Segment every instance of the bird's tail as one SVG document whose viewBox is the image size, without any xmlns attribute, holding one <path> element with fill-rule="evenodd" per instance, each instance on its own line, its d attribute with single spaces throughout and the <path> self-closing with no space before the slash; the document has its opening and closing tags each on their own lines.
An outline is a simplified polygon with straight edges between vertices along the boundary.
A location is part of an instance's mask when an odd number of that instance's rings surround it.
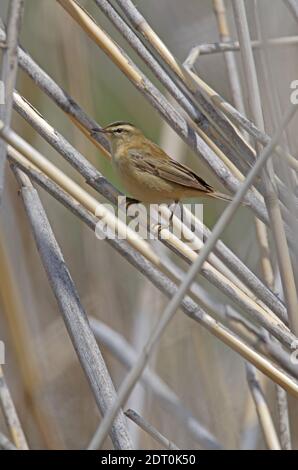
<svg viewBox="0 0 298 470">
<path fill-rule="evenodd" d="M 226 194 L 215 191 L 212 194 L 211 192 L 212 197 L 225 201 L 230 202 L 233 200 L 233 196 L 226 195 Z M 248 204 L 244 201 L 242 201 L 241 203 L 242 205 L 246 205 Z"/>
</svg>

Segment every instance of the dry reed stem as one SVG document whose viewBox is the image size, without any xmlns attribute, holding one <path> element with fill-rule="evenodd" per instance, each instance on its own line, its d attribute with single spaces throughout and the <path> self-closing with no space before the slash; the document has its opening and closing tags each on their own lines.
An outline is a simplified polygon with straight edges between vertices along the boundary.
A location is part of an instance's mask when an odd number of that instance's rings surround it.
<svg viewBox="0 0 298 470">
<path fill-rule="evenodd" d="M 253 149 L 247 143 L 242 136 L 229 120 L 224 118 L 213 105 L 208 102 L 197 86 L 194 86 L 193 81 L 189 79 L 188 71 L 181 67 L 181 66 L 141 14 L 131 0 L 116 0 L 135 28 L 142 33 L 151 46 L 160 57 L 180 79 L 184 85 L 196 100 L 197 105 L 204 115 L 206 114 L 214 127 L 219 133 L 224 135 L 229 145 L 238 151 L 238 165 L 241 164 L 241 158 L 239 161 L 239 154 L 245 162 L 245 159 L 253 165 Z M 98 3 L 104 4 L 105 0 L 94 0 Z"/>
<path fill-rule="evenodd" d="M 229 52 L 224 54 L 230 85 L 232 97 L 235 105 L 240 112 L 245 115 L 245 108 L 240 80 L 236 62 L 233 52 Z M 268 286 L 272 289 L 274 280 L 273 273 L 269 256 L 268 238 L 267 237 L 266 229 L 262 223 L 256 217 L 255 222 L 257 238 L 261 248 L 260 253 L 260 260 L 261 268 Z M 229 41 L 230 37 L 228 22 L 226 16 L 226 12 L 224 0 L 213 0 L 213 7 L 217 20 L 221 41 Z"/>
<path fill-rule="evenodd" d="M 112 202 L 116 204 L 116 197 L 117 193 L 111 184 L 109 184 L 95 168 L 54 129 L 45 120 L 34 108 L 19 95 L 15 91 L 14 96 L 14 105 L 16 109 L 61 155 L 84 176 L 88 184 L 105 196 Z M 277 297 L 276 297 L 268 291 L 264 292 L 264 287 L 260 286 L 260 282 L 233 253 L 228 250 L 221 241 L 216 251 L 229 268 L 236 272 L 238 277 L 240 277 L 243 283 L 247 283 L 250 289 L 266 303 L 269 303 L 270 308 L 281 318 L 285 321 L 286 317 L 285 309 L 281 305 Z M 205 228 L 200 221 L 193 216 L 187 208 L 184 208 L 185 213 L 191 218 L 197 229 L 199 229 L 199 235 L 202 239 L 209 232 L 206 226 Z M 164 208 L 164 211 L 168 216 L 168 212 Z M 176 225 L 177 219 L 173 218 Z M 78 106 L 76 106 L 75 110 L 79 110 Z M 202 245 L 199 244 L 198 248 Z"/>
<path fill-rule="evenodd" d="M 23 201 L 41 259 L 70 337 L 83 369 L 88 380 L 97 405 L 103 415 L 116 398 L 116 393 L 108 371 L 92 332 L 85 312 L 81 304 L 75 287 L 51 228 L 38 195 L 27 176 L 24 178 L 22 172 L 16 171 L 17 179 L 20 185 Z M 115 449 L 131 449 L 132 445 L 126 427 L 126 422 L 121 409 L 109 433 Z"/>
<path fill-rule="evenodd" d="M 144 431 L 150 435 L 154 440 L 160 444 L 163 448 L 171 450 L 180 450 L 174 443 L 169 440 L 158 431 L 153 425 L 148 422 L 141 416 L 135 411 L 129 408 L 125 413 L 126 416 L 136 424 Z"/>
<path fill-rule="evenodd" d="M 224 52 L 224 56 L 226 63 L 232 96 L 235 106 L 242 115 L 246 115 L 242 92 L 240 79 L 234 54 L 233 52 Z M 260 254 L 260 261 L 263 274 L 268 286 L 273 288 L 274 282 L 274 277 L 269 255 L 270 251 L 269 250 L 266 228 L 258 219 L 255 219 L 256 231 L 258 242 L 261 247 Z M 218 27 L 220 31 L 220 39 L 224 42 L 230 41 L 230 37 L 224 2 L 224 0 L 214 0 L 214 8 L 218 21 Z M 286 398 L 281 402 L 286 404 L 283 408 L 279 407 L 280 415 L 280 423 L 284 423 L 282 436 L 285 436 L 286 432 L 286 425 L 288 413 L 287 406 L 287 401 Z M 279 395 L 286 395 L 286 392 L 282 388 L 277 385 L 276 389 Z M 247 408 L 250 409 L 251 405 L 250 399 L 247 404 Z M 247 133 L 245 138 L 248 139 Z M 277 403 L 281 403 L 280 399 Z"/>
<path fill-rule="evenodd" d="M 28 450 L 28 445 L 20 422 L 14 404 L 12 397 L 4 376 L 3 370 L 0 364 L 0 399 L 2 411 L 13 442 L 18 449 L 24 450 Z"/>
<path fill-rule="evenodd" d="M 132 245 L 136 247 L 148 257 L 154 264 L 159 264 L 159 259 L 154 252 L 145 241 L 138 236 L 138 234 L 131 229 L 123 222 L 114 216 L 112 212 L 107 209 L 104 205 L 100 203 L 79 185 L 66 175 L 53 164 L 39 153 L 38 151 L 15 133 L 8 129 L 2 129 L 0 132 L 2 136 L 6 135 L 6 141 L 17 150 L 28 158 L 35 168 L 41 169 L 67 192 L 78 200 L 82 204 L 93 214 L 97 216 L 99 220 L 104 219 L 105 223 L 120 237 L 129 239 Z"/>
<path fill-rule="evenodd" d="M 241 113 L 245 115 L 245 108 L 243 99 L 241 86 L 240 79 L 235 56 L 232 51 L 226 51 L 223 55 L 225 61 L 230 87 L 231 95 L 235 106 Z M 217 21 L 220 38 L 223 43 L 227 43 L 231 40 L 228 22 L 226 15 L 226 10 L 224 0 L 213 0 L 213 7 Z M 248 138 L 247 133 L 243 134 L 244 138 L 248 143 Z"/>
<path fill-rule="evenodd" d="M 168 324 L 175 314 L 177 309 L 181 304 L 186 293 L 214 247 L 223 230 L 231 220 L 251 184 L 261 171 L 274 150 L 284 130 L 296 112 L 297 106 L 291 105 L 288 109 L 285 115 L 281 126 L 274 136 L 270 143 L 261 154 L 254 166 L 250 171 L 245 181 L 236 194 L 215 225 L 211 236 L 206 243 L 197 259 L 190 268 L 174 297 L 170 301 L 139 357 L 139 359 L 121 384 L 118 395 L 118 399 L 106 414 L 100 426 L 96 432 L 90 444 L 91 449 L 101 447 L 108 432 L 118 411 L 122 405 L 126 401 L 135 385 L 139 379 L 148 361 Z"/>
<path fill-rule="evenodd" d="M 251 163 L 253 163 L 254 150 L 250 147 L 247 144 L 237 132 L 235 136 L 236 129 L 231 126 L 231 123 L 222 119 L 221 115 L 215 114 L 214 108 L 210 108 L 204 97 L 197 88 L 193 86 L 193 80 L 189 80 L 190 77 L 187 69 L 180 69 L 179 77 L 181 78 L 184 73 L 184 83 L 197 99 L 197 103 L 200 109 L 211 119 L 212 123 L 219 132 L 225 130 L 229 138 L 229 144 L 236 144 L 238 141 L 238 150 L 242 156 L 246 156 Z M 160 40 L 156 41 L 157 36 L 130 0 L 118 0 L 119 4 L 136 29 L 140 31 L 163 60 L 170 65 L 171 69 L 176 73 L 179 65 L 172 55 L 167 49 L 165 45 L 159 49 Z M 264 229 L 260 228 L 257 222 L 259 235 L 262 236 L 263 244 L 267 243 Z M 95 0 L 101 7 L 105 12 L 108 7 L 104 7 L 106 0 Z M 263 265 L 266 270 L 267 278 L 271 278 L 268 263 L 264 261 Z M 288 159 L 297 164 L 297 162 L 294 158 L 286 154 Z M 109 14 L 110 19 L 115 20 L 114 14 Z M 225 23 L 222 27 L 226 30 L 228 25 Z M 283 150 L 279 148 L 278 151 L 282 154 L 284 154 Z M 229 63 L 234 69 L 231 59 L 229 59 Z M 218 7 L 222 11 L 222 2 Z M 118 29 L 122 30 L 122 34 L 124 29 L 118 26 Z M 235 80 L 233 80 L 233 85 L 235 88 Z M 209 87 L 201 81 L 206 88 Z M 219 122 L 221 129 L 218 127 Z M 292 234 L 290 239 L 293 240 Z M 269 138 L 267 143 L 271 140 Z"/>
<path fill-rule="evenodd" d="M 192 57 L 198 57 L 211 54 L 231 52 L 235 52 L 240 50 L 239 42 L 230 39 L 226 42 L 207 43 L 196 46 L 192 49 Z M 298 43 L 298 36 L 282 36 L 284 37 L 272 38 L 267 40 L 269 47 L 274 47 L 281 46 L 279 47 L 288 46 L 296 46 Z M 253 49 L 258 49 L 262 47 L 262 42 L 258 40 L 251 40 L 251 45 Z"/>
<path fill-rule="evenodd" d="M 252 363 L 275 381 L 279 382 L 281 380 L 288 390 L 289 386 L 295 394 L 295 382 L 291 382 L 283 372 L 277 372 L 279 369 L 263 358 L 261 354 L 255 352 L 252 348 L 247 346 L 235 334 L 231 333 L 222 325 L 213 319 L 208 314 L 190 299 L 186 299 L 182 305 L 182 310 L 193 319 L 203 325 L 213 334 Z M 155 284 L 157 288 L 161 289 L 165 294 L 171 298 L 177 289 L 170 279 L 165 277 L 165 275 L 159 271 L 147 260 L 128 245 L 126 241 L 110 238 L 105 239 L 110 244 Z M 23 171 L 27 171 L 37 182 L 73 212 L 77 215 L 94 231 L 98 220 L 70 196 L 60 189 L 56 184 L 51 182 L 38 171 L 36 171 L 32 168 L 29 170 L 25 162 L 21 163 L 21 159 L 16 156 L 16 151 L 12 151 L 9 146 L 8 150 L 11 158 L 16 159 Z"/>
<path fill-rule="evenodd" d="M 236 343 L 238 346 L 240 351 L 242 351 L 242 355 L 244 355 L 244 357 L 249 357 L 253 362 L 254 363 L 257 356 L 258 358 L 257 362 L 260 367 L 260 360 L 259 362 L 260 357 L 259 355 L 255 356 L 250 349 L 242 345 L 241 346 L 241 341 L 237 341 L 237 339 L 235 344 L 235 341 L 236 337 L 232 335 L 232 336 L 227 335 L 227 333 L 222 329 L 218 323 L 216 323 L 218 337 L 225 341 L 227 344 L 233 347 L 237 350 Z M 208 320 L 208 316 L 206 318 L 206 315 L 204 319 L 203 317 L 203 323 L 206 327 L 208 325 L 208 321 L 206 323 L 206 320 Z M 191 315 L 191 317 L 198 320 L 198 318 L 197 318 L 190 313 L 189 309 L 186 309 L 186 313 Z M 151 269 L 149 276 L 152 280 L 152 271 Z M 209 319 L 209 329 L 212 323 L 210 325 L 210 316 Z M 232 338 L 234 338 L 234 342 L 230 342 Z M 78 209 L 78 207 L 77 202 L 75 208 Z M 212 327 L 211 330 L 214 334 L 214 330 Z M 157 286 L 160 286 L 159 282 Z M 169 293 L 167 289 L 165 290 Z M 168 284 L 167 287 L 168 289 Z"/>
<path fill-rule="evenodd" d="M 95 217 L 93 222 L 90 227 L 89 218 L 86 222 L 86 211 L 83 218 L 79 209 L 83 207 L 77 201 L 71 204 L 69 200 L 70 196 L 66 197 L 66 193 L 60 189 L 44 175 L 30 163 L 9 145 L 8 150 L 9 158 L 23 170 L 28 173 L 35 181 L 77 215 L 81 217 L 94 232 L 98 221 Z M 253 348 L 258 347 L 259 352 L 264 353 L 272 358 L 282 367 L 295 377 L 297 376 L 295 367 L 290 367 L 291 365 L 289 357 L 275 346 L 267 337 L 261 336 L 258 332 L 256 341 L 252 342 Z M 204 306 L 206 305 L 205 299 L 200 291 L 197 290 L 197 285 L 195 285 L 193 290 L 190 295 L 195 301 Z M 174 271 L 167 261 L 166 265 L 167 269 L 172 275 L 171 277 L 179 281 L 182 279 L 176 266 Z M 137 267 L 151 279 L 150 275 L 144 267 L 137 264 Z M 113 245 L 113 241 L 110 241 L 115 248 L 123 254 L 123 247 L 117 244 Z M 227 341 L 224 331 L 220 329 L 220 337 L 223 341 Z M 237 315 L 237 323 L 245 324 L 245 320 Z M 217 305 L 215 317 L 218 317 L 219 309 Z M 229 317 L 235 321 L 235 314 L 232 318 L 229 314 Z M 239 328 L 235 331 L 239 336 Z M 208 310 L 210 308 L 207 302 Z M 227 344 L 231 346 L 228 340 Z M 160 284 L 157 285 L 160 289 Z M 226 320 L 226 315 L 223 316 Z M 245 347 L 244 352 L 245 355 Z"/>
<path fill-rule="evenodd" d="M 298 302 L 293 270 L 287 242 L 285 230 L 280 210 L 279 203 L 273 184 L 274 178 L 274 171 L 272 166 L 272 162 L 268 161 L 266 167 L 267 173 L 263 173 L 264 184 L 266 191 L 265 198 L 266 204 L 270 217 L 270 223 L 275 244 L 283 289 L 288 311 L 289 323 L 293 332 L 298 335 Z M 241 47 L 241 51 L 243 63 L 245 70 L 246 81 L 248 91 L 251 97 L 250 102 L 252 115 L 259 128 L 264 132 L 264 123 L 261 100 L 257 76 L 253 54 L 250 42 L 250 36 L 245 7 L 243 0 L 232 1 L 236 25 L 238 32 L 238 37 Z"/>
<path fill-rule="evenodd" d="M 222 267 L 218 264 L 217 266 L 219 270 L 222 269 L 224 269 L 227 275 L 231 275 L 229 273 L 229 271 L 225 270 L 225 269 L 222 265 Z M 36 166 L 35 168 L 33 164 L 31 167 L 32 172 L 33 171 L 36 171 Z M 23 185 L 26 186 L 26 181 L 28 180 L 24 179 L 25 183 L 23 181 Z M 202 260 L 203 255 L 202 257 L 201 255 L 201 263 L 203 263 Z M 124 63 L 124 68 L 126 68 L 125 64 Z M 206 254 L 206 258 L 207 260 L 207 256 Z M 215 259 L 214 256 L 213 259 Z M 217 263 L 219 262 L 217 261 L 216 261 Z M 29 184 L 28 187 L 30 186 Z M 64 0 L 60 0 L 62 1 Z M 211 247 L 210 249 L 212 249 Z M 89 202 L 90 204 L 90 201 Z M 208 243 L 207 244 L 208 246 Z M 204 249 L 203 250 L 204 252 Z M 199 257 L 200 259 L 200 256 Z"/>
<path fill-rule="evenodd" d="M 20 302 L 18 288 L 10 266 L 8 256 L 5 249 L 5 243 L 3 239 L 3 234 L 0 234 L 0 264 L 2 272 L 0 293 L 3 304 L 3 312 L 8 326 L 13 348 L 16 358 L 28 404 L 38 430 L 47 448 L 60 448 L 61 444 L 56 426 L 50 415 L 49 411 L 43 401 L 43 388 L 42 379 L 36 358 L 36 353 L 33 349 L 25 313 L 22 303 Z"/>
<path fill-rule="evenodd" d="M 152 84 L 136 67 L 127 57 L 125 54 L 95 22 L 88 15 L 74 0 L 57 0 L 78 23 L 94 42 L 101 48 L 113 59 L 115 63 L 144 95 L 170 125 L 178 132 L 181 137 L 192 149 L 196 154 L 203 158 L 225 187 L 227 187 L 230 191 L 235 192 L 239 185 L 239 182 L 217 156 L 191 127 L 184 118 L 164 97 Z M 268 222 L 267 215 L 261 200 L 254 192 L 250 191 L 246 198 L 247 203 L 264 222 Z M 137 70 L 138 78 L 132 79 Z M 121 59 L 124 55 L 125 60 Z"/>
<path fill-rule="evenodd" d="M 243 129 L 256 140 L 266 146 L 270 141 L 270 137 L 259 129 L 253 122 L 248 119 L 229 103 L 219 94 L 208 85 L 195 73 L 189 67 L 186 60 L 185 70 L 192 81 L 197 85 L 210 101 L 212 103 L 226 115 L 234 124 Z M 296 159 L 282 148 L 278 145 L 274 151 L 282 158 L 286 157 L 288 163 L 294 170 L 298 172 L 298 163 Z"/>
<path fill-rule="evenodd" d="M 293 15 L 298 24 L 298 4 L 297 0 L 284 0 L 285 5 L 287 6 Z"/>
<path fill-rule="evenodd" d="M 247 172 L 248 167 L 244 164 L 245 162 L 231 147 L 230 141 L 222 130 L 226 125 L 226 119 L 222 127 L 219 125 L 223 119 L 221 115 L 213 116 L 214 112 L 206 115 L 205 108 L 199 110 L 185 94 L 166 71 L 162 67 L 126 22 L 121 17 L 113 7 L 107 0 L 96 0 L 94 1 L 115 26 L 136 52 L 144 61 L 166 89 L 188 115 L 196 127 L 196 130 L 207 144 L 219 157 L 239 181 L 244 180 L 241 171 Z"/>
<path fill-rule="evenodd" d="M 265 39 L 263 30 L 259 15 L 260 11 L 260 4 L 255 0 L 253 4 L 253 13 L 257 37 L 263 45 L 259 53 L 259 80 L 263 79 L 268 85 L 266 88 L 269 94 L 268 101 L 269 108 L 272 119 L 273 130 L 277 129 L 282 116 L 282 112 L 279 98 L 276 91 L 276 86 L 271 77 L 272 69 L 268 54 L 267 43 Z M 280 387 L 276 384 L 275 388 L 276 402 L 278 413 L 278 422 L 280 441 L 282 449 L 290 450 L 292 448 L 289 415 L 295 416 L 297 411 L 295 405 L 290 401 L 290 411 L 288 405 L 287 393 Z M 294 195 L 295 179 L 293 173 L 290 169 L 285 159 L 278 159 L 278 163 L 273 161 L 270 169 L 271 171 L 270 177 L 277 179 L 275 172 L 275 166 L 280 176 L 286 184 L 287 188 L 285 203 L 291 214 L 295 214 L 295 204 L 288 192 L 292 189 Z M 292 221 L 288 222 L 284 215 L 284 220 L 291 224 L 294 231 L 298 229 L 298 224 Z M 289 149 L 289 145 L 285 141 L 287 150 Z M 287 131 L 284 135 L 287 136 Z"/>
<path fill-rule="evenodd" d="M 2 433 L 0 431 L 0 449 L 5 450 L 18 450 L 16 446 Z"/>
<path fill-rule="evenodd" d="M 95 138 L 91 138 L 90 134 L 90 130 L 98 125 L 83 112 L 80 108 L 67 94 L 63 89 L 62 91 L 55 82 L 37 66 L 31 58 L 21 49 L 19 49 L 19 61 L 21 66 L 40 87 L 70 116 L 80 129 L 84 129 L 84 133 L 94 142 L 106 150 L 107 142 L 99 135 Z M 273 295 L 270 291 L 266 291 L 254 275 L 248 270 L 246 266 L 238 260 L 221 242 L 220 245 L 221 248 L 220 253 L 225 261 L 229 263 L 241 278 L 244 278 L 248 285 L 253 287 L 254 292 L 257 288 L 258 295 L 262 298 L 269 302 L 270 306 L 281 318 L 285 319 L 284 311 L 279 299 Z M 97 191 L 100 187 L 100 192 L 110 199 L 112 194 L 115 199 L 115 189 L 98 173 L 91 170 L 86 177 L 87 180 Z M 79 162 L 77 163 L 82 172 L 88 163 L 85 159 L 85 165 L 81 166 Z M 0 33 L 1 37 L 5 37 L 3 32 L 0 28 Z"/>
<path fill-rule="evenodd" d="M 251 365 L 246 363 L 246 367 L 247 379 L 250 390 L 254 401 L 260 424 L 267 445 L 270 450 L 281 450 L 280 444 L 276 432 L 270 412 L 269 408 L 257 377 L 255 370 Z"/>
<path fill-rule="evenodd" d="M 212 449 L 220 449 L 221 446 L 216 439 L 201 423 L 197 421 L 189 410 L 185 406 L 172 389 L 148 366 L 144 372 L 141 382 L 145 387 L 146 390 L 150 390 L 163 407 L 176 418 L 185 429 L 203 448 Z M 114 356 L 128 369 L 132 367 L 137 357 L 137 352 L 128 342 L 124 337 L 104 323 L 95 318 L 90 318 L 90 323 L 96 338 L 100 343 L 105 345 Z"/>
<path fill-rule="evenodd" d="M 17 53 L 18 49 L 18 40 L 23 14 L 24 0 L 11 0 L 9 3 L 9 7 L 7 17 L 7 33 L 5 43 L 3 50 L 2 63 L 0 81 L 2 83 L 4 92 L 4 104 L 1 103 L 0 108 L 0 118 L 6 125 L 10 125 L 12 110 L 12 105 L 13 101 L 12 96 L 16 81 L 18 65 L 18 57 Z M 6 153 L 6 147 L 5 142 L 1 141 L 0 144 L 0 205 L 1 203 L 4 185 Z"/>
<path fill-rule="evenodd" d="M 147 242 L 142 239 L 131 229 L 91 196 L 80 186 L 74 182 L 16 134 L 12 131 L 5 129 L 1 129 L 1 134 L 11 145 L 27 157 L 33 164 L 43 171 L 66 191 L 74 197 L 92 213 L 98 217 L 103 219 L 112 231 L 117 233 L 124 237 L 149 260 L 154 264 L 162 269 L 168 274 L 167 270 L 160 259 L 149 246 Z M 258 304 L 237 286 L 206 262 L 201 272 L 218 287 L 233 298 L 240 306 L 244 307 L 249 314 L 282 342 L 290 348 L 295 338 L 288 330 L 282 322 L 268 309 Z M 198 255 L 191 250 L 188 246 L 184 244 L 167 229 L 163 228 L 161 234 L 166 231 L 167 242 L 176 248 L 182 250 L 184 256 L 191 261 L 195 261 Z"/>
</svg>

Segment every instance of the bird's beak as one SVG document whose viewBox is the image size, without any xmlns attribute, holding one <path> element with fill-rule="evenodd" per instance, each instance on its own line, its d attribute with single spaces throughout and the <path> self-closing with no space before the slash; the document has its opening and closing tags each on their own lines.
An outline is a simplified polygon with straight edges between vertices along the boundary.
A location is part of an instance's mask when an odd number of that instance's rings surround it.
<svg viewBox="0 0 298 470">
<path fill-rule="evenodd" d="M 107 132 L 104 127 L 101 128 L 97 127 L 93 128 L 95 129 L 91 129 L 91 135 L 101 133 L 99 134 L 103 134 L 107 133 Z"/>
<path fill-rule="evenodd" d="M 92 129 L 91 130 L 91 136 L 96 135 L 98 133 L 109 134 L 112 132 L 104 128 L 94 128 Z"/>
</svg>

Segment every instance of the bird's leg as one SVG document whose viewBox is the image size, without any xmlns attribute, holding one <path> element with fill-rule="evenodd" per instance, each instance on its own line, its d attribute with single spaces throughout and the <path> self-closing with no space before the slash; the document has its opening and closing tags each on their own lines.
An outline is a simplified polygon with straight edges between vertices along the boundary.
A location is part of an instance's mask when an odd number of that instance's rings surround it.
<svg viewBox="0 0 298 470">
<path fill-rule="evenodd" d="M 169 220 L 170 225 L 172 222 L 175 210 L 177 204 L 179 204 L 179 201 L 175 200 L 177 201 L 173 201 L 175 202 L 170 204 L 169 208 L 171 212 L 171 213 Z M 172 206 L 174 206 L 173 208 L 172 210 Z"/>
<path fill-rule="evenodd" d="M 158 239 L 159 239 L 161 234 L 161 230 L 165 228 L 165 226 L 163 226 L 160 224 L 157 225 L 157 229 Z"/>
<path fill-rule="evenodd" d="M 169 229 L 172 222 L 176 205 L 179 204 L 179 201 L 174 201 L 174 202 L 168 205 L 168 207 L 171 213 L 169 219 L 169 223 L 165 225 L 160 224 L 162 223 L 157 224 L 157 229 L 158 237 L 160 237 L 161 230 L 164 229 Z M 174 206 L 174 209 L 172 210 L 171 206 Z"/>
<path fill-rule="evenodd" d="M 152 229 L 155 233 L 156 230 L 157 234 L 157 236 L 160 240 L 161 231 L 164 229 L 167 229 L 171 226 L 169 225 L 171 224 L 167 223 L 166 224 L 162 222 L 161 217 L 160 206 L 158 206 L 157 214 L 158 218 L 158 220 L 154 223 L 151 225 Z"/>
</svg>

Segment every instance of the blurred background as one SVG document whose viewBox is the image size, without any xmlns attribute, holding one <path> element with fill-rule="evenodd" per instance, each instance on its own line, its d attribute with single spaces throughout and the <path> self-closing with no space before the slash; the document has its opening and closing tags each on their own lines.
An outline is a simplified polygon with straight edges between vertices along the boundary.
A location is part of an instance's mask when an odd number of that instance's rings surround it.
<svg viewBox="0 0 298 470">
<path fill-rule="evenodd" d="M 0 216 L 0 339 L 5 342 L 6 354 L 5 374 L 31 448 L 85 448 L 101 420 L 96 405 L 69 338 L 41 264 L 27 220 L 14 176 L 7 165 L 6 188 Z M 127 79 L 91 41 L 57 3 L 51 0 L 26 0 L 21 37 L 22 46 L 44 70 L 80 104 L 82 108 L 102 126 L 116 120 L 131 121 L 178 160 L 185 161 L 211 183 L 223 191 L 211 174 L 159 117 L 157 113 Z M 241 358 L 184 315 L 178 313 L 167 329 L 149 366 L 168 384 L 194 416 L 227 448 L 263 448 L 264 444 L 246 381 L 244 363 Z M 136 351 L 140 350 L 166 304 L 166 298 L 103 241 L 97 240 L 91 231 L 40 188 L 39 193 L 87 313 L 120 333 Z M 135 4 L 176 57 L 183 62 L 193 46 L 220 40 L 211 0 L 136 0 Z M 58 107 L 20 70 L 18 74 L 17 89 L 38 111 L 117 187 L 121 188 L 107 160 L 78 130 Z M 138 385 L 127 403 L 181 448 L 197 448 L 198 444 L 152 393 L 149 388 Z M 259 253 L 252 216 L 242 208 L 224 234 L 223 240 L 259 275 Z M 267 37 L 297 35 L 297 25 L 282 0 L 259 0 L 260 21 Z M 283 108 L 287 108 L 290 82 L 298 77 L 297 45 L 274 49 L 271 54 L 274 77 Z M 196 68 L 206 82 L 227 99 L 231 100 L 225 64 L 221 53 L 198 58 Z M 14 113 L 12 127 L 49 159 L 84 186 L 82 179 L 25 121 Z M 96 20 L 133 58 L 161 90 L 160 86 L 92 1 L 80 1 Z M 128 370 L 101 344 L 101 349 L 116 388 L 121 382 Z M 130 422 L 129 427 L 135 445 L 139 448 L 159 448 L 157 443 Z M 222 202 L 206 201 L 204 208 L 204 221 L 211 228 L 225 206 Z M 297 158 L 297 119 L 289 128 L 291 151 Z M 276 411 L 272 384 L 267 379 L 264 384 L 274 417 Z M 200 276 L 198 280 L 217 300 L 226 299 Z M 230 2 L 226 2 L 232 35 L 236 38 Z M 264 103 L 267 132 L 273 131 L 269 111 Z M 8 1 L 2 0 L 0 4 L 0 16 L 5 21 Z M 255 25 L 247 2 L 252 37 L 255 37 Z M 0 428 L 5 432 L 5 424 L 0 416 Z M 111 442 L 107 438 L 106 447 L 111 448 Z M 240 60 L 237 54 L 239 69 L 242 75 Z M 266 83 L 262 83 L 262 90 L 266 91 Z"/>
</svg>

